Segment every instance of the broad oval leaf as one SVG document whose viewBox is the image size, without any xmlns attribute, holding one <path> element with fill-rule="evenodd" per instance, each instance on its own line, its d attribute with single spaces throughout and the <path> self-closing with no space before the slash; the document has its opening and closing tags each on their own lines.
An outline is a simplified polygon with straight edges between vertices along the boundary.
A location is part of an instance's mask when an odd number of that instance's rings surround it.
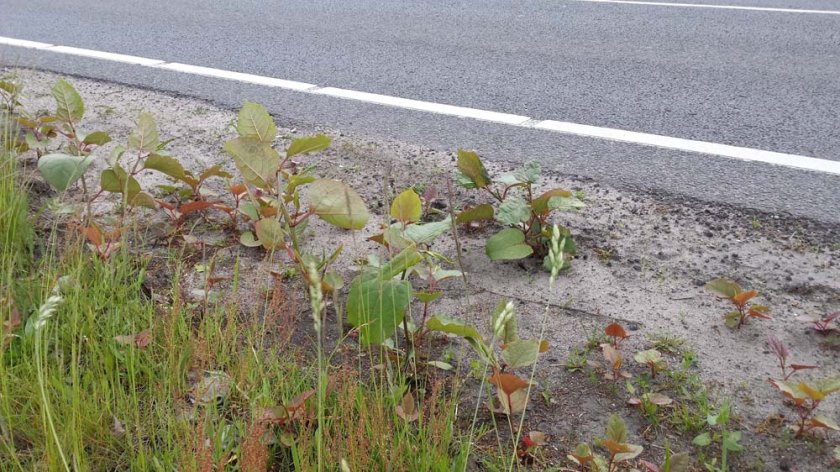
<svg viewBox="0 0 840 472">
<path fill-rule="evenodd" d="M 187 176 L 185 171 L 179 161 L 171 157 L 156 154 L 152 154 L 143 161 L 144 168 L 158 171 L 175 179 L 181 181 L 185 180 Z"/>
<path fill-rule="evenodd" d="M 520 367 L 524 367 L 532 365 L 536 362 L 540 351 L 540 342 L 533 340 L 524 340 L 520 339 L 508 343 L 506 348 L 502 352 L 502 358 L 510 369 L 515 369 Z"/>
<path fill-rule="evenodd" d="M 531 215 L 531 211 L 526 201 L 520 197 L 513 196 L 505 199 L 505 201 L 499 206 L 496 218 L 500 223 L 512 226 L 527 221 Z"/>
<path fill-rule="evenodd" d="M 494 217 L 494 208 L 489 204 L 481 204 L 475 207 L 465 209 L 456 216 L 456 224 L 464 224 L 479 221 L 492 221 Z"/>
<path fill-rule="evenodd" d="M 237 125 L 237 131 L 240 136 L 246 138 L 252 138 L 267 144 L 271 144 L 277 133 L 276 125 L 266 109 L 261 105 L 254 102 L 246 101 L 238 114 Z"/>
<path fill-rule="evenodd" d="M 101 146 L 111 141 L 111 137 L 108 133 L 101 131 L 95 131 L 86 135 L 83 141 L 84 144 Z"/>
<path fill-rule="evenodd" d="M 232 157 L 237 168 L 245 181 L 250 184 L 263 189 L 268 189 L 272 188 L 275 175 L 279 167 L 281 159 L 278 153 L 268 145 L 256 139 L 240 137 L 226 142 L 224 146 L 225 151 Z"/>
<path fill-rule="evenodd" d="M 411 285 L 408 281 L 386 280 L 365 280 L 361 275 L 352 282 L 347 301 L 347 321 L 359 329 L 360 335 L 359 340 L 362 345 L 381 344 L 395 333 L 397 326 L 402 322 L 405 310 L 408 305 L 410 298 Z"/>
<path fill-rule="evenodd" d="M 296 155 L 315 152 L 323 150 L 329 147 L 331 143 L 331 138 L 323 134 L 318 134 L 318 135 L 294 139 L 287 150 L 286 157 L 290 158 Z"/>
<path fill-rule="evenodd" d="M 365 226 L 369 218 L 369 213 L 360 196 L 351 188 L 341 181 L 329 179 L 319 179 L 307 187 L 307 194 L 311 210 L 325 221 L 341 228 L 360 230 Z"/>
<path fill-rule="evenodd" d="M 46 181 L 54 188 L 59 191 L 63 191 L 78 180 L 82 176 L 93 161 L 93 156 L 89 156 L 83 157 L 57 153 L 53 153 L 42 156 L 38 161 L 38 169 Z"/>
<path fill-rule="evenodd" d="M 128 142 L 129 148 L 147 152 L 152 152 L 156 150 L 160 142 L 156 123 L 153 116 L 147 112 L 141 112 L 138 117 L 137 123 L 135 128 L 128 138 Z"/>
<path fill-rule="evenodd" d="M 527 257 L 533 253 L 533 249 L 525 243 L 525 235 L 521 230 L 514 228 L 506 228 L 488 239 L 486 245 L 485 251 L 488 257 L 492 260 L 508 260 L 521 259 Z"/>
<path fill-rule="evenodd" d="M 103 190 L 115 193 L 124 193 L 126 190 L 129 202 L 142 190 L 139 183 L 133 176 L 128 176 L 122 168 L 118 167 L 102 170 L 100 178 L 100 185 Z"/>
<path fill-rule="evenodd" d="M 459 149 L 457 159 L 457 166 L 461 173 L 477 187 L 481 188 L 485 187 L 492 182 L 477 153 L 470 151 Z"/>
<path fill-rule="evenodd" d="M 269 218 L 259 220 L 255 224 L 255 231 L 257 237 L 265 249 L 271 250 L 285 247 L 285 231 L 280 223 L 275 219 Z"/>
<path fill-rule="evenodd" d="M 411 223 L 419 221 L 422 214 L 422 202 L 417 194 L 412 188 L 408 188 L 399 194 L 393 201 L 390 209 L 390 213 L 392 217 L 404 223 Z"/>
<path fill-rule="evenodd" d="M 80 96 L 73 86 L 64 79 L 60 79 L 52 88 L 52 94 L 57 103 L 56 116 L 59 120 L 67 122 L 76 122 L 82 119 L 85 111 L 84 104 Z"/>
<path fill-rule="evenodd" d="M 724 278 L 720 278 L 711 281 L 706 284 L 706 288 L 715 292 L 727 298 L 733 299 L 737 295 L 742 292 L 741 287 L 733 281 Z"/>
</svg>

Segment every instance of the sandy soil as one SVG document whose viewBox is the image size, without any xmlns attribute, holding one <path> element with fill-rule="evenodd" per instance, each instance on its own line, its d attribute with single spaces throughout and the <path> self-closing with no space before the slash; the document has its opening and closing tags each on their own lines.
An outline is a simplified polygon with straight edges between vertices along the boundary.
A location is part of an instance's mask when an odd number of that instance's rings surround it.
<svg viewBox="0 0 840 472">
<path fill-rule="evenodd" d="M 501 298 L 515 299 L 522 333 L 537 336 L 545 307 L 549 305 L 546 336 L 553 348 L 537 370 L 534 408 L 526 418 L 526 428 L 550 434 L 541 464 L 567 464 L 563 456 L 578 442 L 602 434 L 610 411 L 627 419 L 634 442 L 645 446 L 644 458 L 660 459 L 665 438 L 677 449 L 696 451 L 690 443 L 693 434 L 683 434 L 671 427 L 649 428 L 642 414 L 624 404 L 628 397 L 622 384 L 615 388 L 597 376 L 564 369 L 569 353 L 586 345 L 588 334 L 618 320 L 634 334 L 623 346 L 629 372 L 639 375 L 645 370 L 632 361 L 632 353 L 651 346 L 651 336 L 666 333 L 687 340 L 682 349 L 697 352 L 697 373 L 718 401 L 731 398 L 745 447 L 732 470 L 829 471 L 831 450 L 839 443 L 840 432 L 807 441 L 795 440 L 771 424 L 778 414 L 791 421 L 795 415 L 766 380 L 778 376 L 777 361 L 766 345 L 766 333 L 774 332 L 789 346 L 793 362 L 820 365 L 819 372 L 801 374 L 803 378 L 839 374 L 838 351 L 821 345 L 821 338 L 803 324 L 802 317 L 840 310 L 840 229 L 778 215 L 749 212 L 671 196 L 615 188 L 567 175 L 547 175 L 541 188 L 563 187 L 583 192 L 587 208 L 579 213 L 557 215 L 575 233 L 580 253 L 570 269 L 562 274 L 553 293 L 547 290 L 547 275 L 533 262 L 492 263 L 484 254 L 483 243 L 494 228 L 462 235 L 463 261 L 469 280 L 444 282 L 445 297 L 434 305 L 434 312 L 466 318 L 486 331 L 491 309 Z M 444 196 L 440 204 L 447 204 L 445 182 L 454 175 L 454 153 L 358 136 L 345 136 L 335 129 L 280 129 L 279 150 L 285 147 L 289 137 L 323 131 L 335 139 L 331 150 L 305 159 L 318 164 L 318 174 L 344 179 L 363 196 L 374 216 L 365 230 L 350 234 L 314 221 L 306 247 L 315 252 L 330 251 L 340 243 L 346 247 L 338 263 L 348 281 L 358 268 L 355 260 L 380 249 L 367 239 L 385 219 L 389 202 L 386 198 L 415 183 L 436 185 Z M 234 172 L 232 161 L 222 152 L 222 143 L 234 135 L 231 125 L 236 113 L 207 102 L 77 78 L 70 79 L 88 104 L 84 129 L 108 129 L 117 142 L 125 140 L 139 111 L 149 111 L 158 119 L 161 138 L 176 138 L 169 148 L 188 168 L 197 169 L 217 163 Z M 192 234 L 202 248 L 189 263 L 203 263 L 215 256 L 217 276 L 229 276 L 237 257 L 241 265 L 240 300 L 248 300 L 258 314 L 273 281 L 270 270 L 282 270 L 282 258 L 266 259 L 264 251 L 242 247 L 213 220 L 224 215 L 209 215 L 210 222 L 200 220 Z M 725 276 L 761 293 L 759 301 L 771 305 L 773 320 L 756 320 L 737 332 L 726 329 L 720 316 L 730 307 L 702 287 L 708 280 Z M 49 88 L 58 76 L 26 70 L 29 109 L 53 109 Z M 456 207 L 482 200 L 478 195 L 457 189 L 451 200 Z M 820 408 L 826 416 L 840 421 L 840 402 L 831 397 Z M 202 285 L 204 275 L 194 270 L 186 275 L 187 294 Z M 150 234 L 164 234 L 166 227 L 159 217 L 142 216 L 150 225 Z M 454 258 L 454 244 L 445 236 L 433 248 Z M 166 181 L 150 174 L 140 181 L 147 188 Z M 665 355 L 671 369 L 680 365 L 679 354 Z M 491 164 L 491 174 L 508 169 L 504 162 Z M 209 188 L 223 194 L 222 181 L 216 180 Z M 96 152 L 104 159 L 113 143 Z M 221 282 L 216 290 L 223 292 L 228 282 Z M 602 359 L 597 348 L 590 358 Z M 476 380 L 468 380 L 468 388 L 475 388 Z"/>
</svg>

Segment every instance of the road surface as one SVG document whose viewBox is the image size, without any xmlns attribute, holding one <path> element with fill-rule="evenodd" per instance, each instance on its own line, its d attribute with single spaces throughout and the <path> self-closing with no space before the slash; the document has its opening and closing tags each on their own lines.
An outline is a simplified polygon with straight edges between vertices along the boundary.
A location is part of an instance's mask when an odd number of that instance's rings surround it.
<svg viewBox="0 0 840 472">
<path fill-rule="evenodd" d="M 23 48 L 0 43 L 0 64 L 28 66 L 192 95 L 237 108 L 246 98 L 264 103 L 281 123 L 321 127 L 379 139 L 396 139 L 441 149 L 474 148 L 489 159 L 512 161 L 537 159 L 553 170 L 591 177 L 617 186 L 629 186 L 840 223 L 840 173 L 832 171 L 840 160 L 840 0 L 696 0 L 675 5 L 666 3 L 551 0 L 521 2 L 480 0 L 373 1 L 286 0 L 278 2 L 247 0 L 209 2 L 193 0 L 128 2 L 81 0 L 0 0 L 0 37 L 107 52 L 288 80 L 325 88 L 337 88 L 494 112 L 522 118 L 523 123 L 475 120 L 236 81 L 63 53 L 49 48 Z M 781 153 L 784 166 L 772 165 L 761 159 L 744 161 L 696 145 L 660 147 L 644 141 L 651 135 L 737 147 L 736 157 L 762 151 Z M 532 125 L 546 121 L 641 133 L 621 142 L 585 133 L 556 132 Z M 797 169 L 809 157 L 827 172 Z"/>
</svg>

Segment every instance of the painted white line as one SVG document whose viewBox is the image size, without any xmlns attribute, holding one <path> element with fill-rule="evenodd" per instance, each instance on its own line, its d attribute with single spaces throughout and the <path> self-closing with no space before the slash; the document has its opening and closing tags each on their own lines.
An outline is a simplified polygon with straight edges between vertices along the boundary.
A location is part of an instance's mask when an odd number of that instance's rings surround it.
<svg viewBox="0 0 840 472">
<path fill-rule="evenodd" d="M 759 162 L 840 175 L 840 161 L 835 161 L 735 146 L 666 136 L 564 122 L 547 120 L 535 124 L 535 128 L 604 139 L 705 154 L 709 154 L 741 160 Z"/>
<path fill-rule="evenodd" d="M 569 0 L 571 1 L 593 3 L 603 3 L 620 4 L 641 5 L 656 6 L 677 7 L 698 8 L 721 9 L 772 12 L 789 13 L 812 14 L 840 15 L 840 11 L 828 10 L 795 9 L 785 8 L 762 7 L 731 5 L 698 4 L 684 3 L 672 3 L 648 1 L 620 0 Z"/>
<path fill-rule="evenodd" d="M 165 63 L 153 67 L 185 73 L 205 76 L 250 83 L 267 86 L 297 91 L 305 91 L 317 87 L 317 85 L 300 82 L 280 79 L 244 73 L 177 63 Z"/>
<path fill-rule="evenodd" d="M 53 45 L 0 36 L 0 45 L 37 49 L 60 54 L 81 55 L 101 60 L 122 62 L 177 72 L 261 85 L 306 93 L 359 101 L 374 104 L 492 122 L 520 127 L 630 143 L 638 145 L 672 149 L 686 152 L 713 155 L 727 158 L 764 163 L 831 174 L 840 175 L 840 162 L 804 156 L 652 134 L 550 120 L 541 121 L 525 116 L 384 95 L 331 87 L 322 87 L 313 84 L 179 63 L 166 63 L 159 60 L 133 56 Z M 605 0 L 577 0 L 582 1 L 609 1 Z"/>
<path fill-rule="evenodd" d="M 54 46 L 51 44 L 31 41 L 5 37 L 0 36 L 0 44 L 19 47 L 35 49 L 40 49 L 52 47 Z"/>
<path fill-rule="evenodd" d="M 151 66 L 164 63 L 164 61 L 160 60 L 121 54 L 98 51 L 94 50 L 77 48 L 65 46 L 55 46 L 47 49 L 53 52 L 57 52 L 67 54 L 106 60 L 146 66 Z"/>
<path fill-rule="evenodd" d="M 511 125 L 522 125 L 531 119 L 525 116 L 504 113 L 444 104 L 370 93 L 331 87 L 326 87 L 312 92 L 312 93 L 382 105 L 428 112 L 494 122 Z"/>
</svg>

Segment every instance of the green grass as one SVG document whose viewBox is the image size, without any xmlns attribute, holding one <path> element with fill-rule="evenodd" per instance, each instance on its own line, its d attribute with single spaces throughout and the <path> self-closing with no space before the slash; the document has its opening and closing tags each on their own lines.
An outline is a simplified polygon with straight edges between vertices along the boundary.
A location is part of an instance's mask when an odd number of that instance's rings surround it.
<svg viewBox="0 0 840 472">
<path fill-rule="evenodd" d="M 276 319 L 263 317 L 236 303 L 236 280 L 227 302 L 207 306 L 188 303 L 180 298 L 180 254 L 172 253 L 154 265 L 173 274 L 170 287 L 165 287 L 157 304 L 144 294 L 142 285 L 148 265 L 126 249 L 103 262 L 86 250 L 75 234 L 54 227 L 35 230 L 28 219 L 31 211 L 13 156 L 5 153 L 0 164 L 0 281 L 2 346 L 0 353 L 0 462 L 2 470 L 198 470 L 317 470 L 319 455 L 325 470 L 339 470 L 343 461 L 352 471 L 375 470 L 447 471 L 464 467 L 468 442 L 456 429 L 456 395 L 447 382 L 429 383 L 422 419 L 409 423 L 397 416 L 391 388 L 400 380 L 387 380 L 385 373 L 363 375 L 357 366 L 338 365 L 325 366 L 321 378 L 331 385 L 322 404 L 324 450 L 318 455 L 315 397 L 307 402 L 298 417 L 281 424 L 276 414 L 296 396 L 316 387 L 320 374 L 311 349 L 296 349 L 269 337 L 279 330 Z M 61 301 L 40 330 L 31 329 L 39 309 L 62 278 Z M 219 400 L 201 401 L 203 378 L 220 379 Z M 151 342 L 145 347 L 120 342 L 115 338 L 145 331 L 151 332 Z"/>
</svg>

